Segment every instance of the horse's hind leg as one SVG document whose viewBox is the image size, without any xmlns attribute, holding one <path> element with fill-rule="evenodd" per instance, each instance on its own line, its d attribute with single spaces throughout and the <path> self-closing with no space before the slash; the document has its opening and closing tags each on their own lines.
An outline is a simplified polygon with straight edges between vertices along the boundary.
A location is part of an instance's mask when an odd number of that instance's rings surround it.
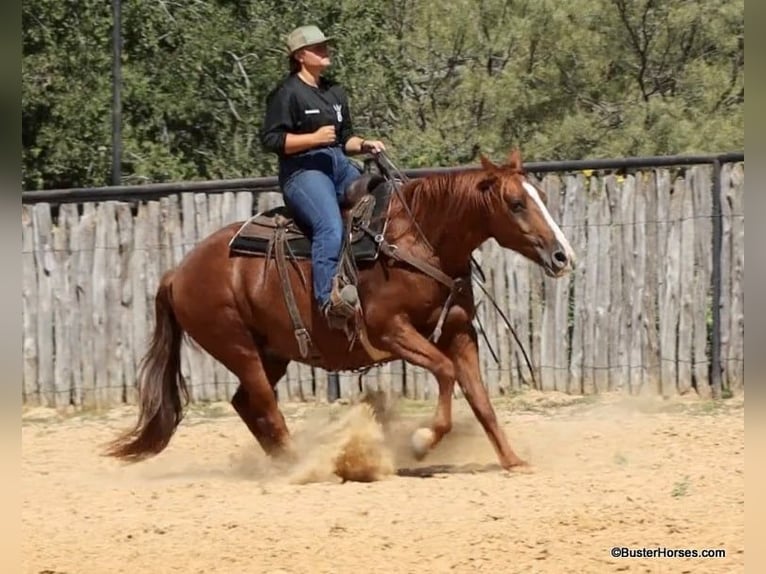
<svg viewBox="0 0 766 574">
<path fill-rule="evenodd" d="M 251 361 L 238 376 L 240 380 L 240 386 L 232 398 L 232 405 L 266 453 L 272 456 L 283 454 L 289 446 L 289 432 L 283 416 L 280 410 L 268 375 L 260 358 Z"/>
<path fill-rule="evenodd" d="M 265 375 L 265 379 L 268 383 L 268 392 L 262 388 L 260 373 L 254 373 L 248 378 L 240 378 L 240 385 L 231 400 L 232 406 L 265 451 L 271 455 L 280 454 L 287 445 L 289 434 L 282 414 L 279 409 L 273 388 L 286 371 L 288 363 L 276 360 L 261 360 L 262 369 Z"/>
<path fill-rule="evenodd" d="M 239 317 L 228 311 L 229 321 L 221 321 L 213 325 L 204 324 L 200 325 L 194 324 L 196 317 L 187 317 L 187 331 L 208 353 L 225 366 L 239 379 L 240 385 L 232 399 L 232 405 L 267 454 L 278 455 L 287 449 L 289 441 L 289 433 L 283 416 L 279 409 L 273 387 L 286 371 L 287 363 L 264 357 L 251 333 Z"/>
</svg>

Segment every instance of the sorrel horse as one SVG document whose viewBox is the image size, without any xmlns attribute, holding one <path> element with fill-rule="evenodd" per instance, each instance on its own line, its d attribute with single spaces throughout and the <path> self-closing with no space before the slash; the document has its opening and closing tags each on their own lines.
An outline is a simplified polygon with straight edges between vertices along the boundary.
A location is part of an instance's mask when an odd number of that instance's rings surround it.
<svg viewBox="0 0 766 574">
<path fill-rule="evenodd" d="M 113 441 L 106 454 L 133 462 L 163 452 L 183 417 L 188 391 L 180 371 L 180 349 L 184 332 L 238 377 L 240 383 L 230 403 L 265 451 L 272 456 L 290 454 L 290 435 L 273 390 L 292 360 L 334 371 L 352 370 L 398 358 L 431 371 L 438 383 L 438 403 L 430 428 L 421 428 L 413 436 L 413 450 L 421 458 L 450 431 L 453 387 L 456 381 L 495 449 L 503 469 L 526 465 L 511 447 L 498 421 L 481 379 L 476 331 L 471 323 L 475 312 L 470 282 L 471 253 L 490 238 L 541 266 L 549 277 L 561 277 L 573 269 L 574 256 L 571 246 L 546 209 L 544 193 L 527 179 L 518 150 L 512 150 L 505 165 L 495 165 L 482 155 L 480 169 L 433 175 L 405 182 L 388 204 L 382 254 L 368 265 L 359 267 L 358 282 L 367 344 L 350 347 L 344 333 L 329 327 L 312 300 L 310 260 L 299 261 L 289 272 L 293 285 L 301 285 L 300 273 L 306 274 L 303 288 L 294 288 L 296 306 L 317 349 L 319 357 L 303 357 L 284 303 L 280 280 L 273 264 L 267 268 L 267 258 L 233 256 L 228 246 L 242 223 L 229 224 L 201 241 L 176 268 L 163 275 L 155 299 L 156 326 L 139 374 L 139 416 L 135 426 Z M 435 342 L 427 336 L 439 325 L 440 335 Z"/>
</svg>

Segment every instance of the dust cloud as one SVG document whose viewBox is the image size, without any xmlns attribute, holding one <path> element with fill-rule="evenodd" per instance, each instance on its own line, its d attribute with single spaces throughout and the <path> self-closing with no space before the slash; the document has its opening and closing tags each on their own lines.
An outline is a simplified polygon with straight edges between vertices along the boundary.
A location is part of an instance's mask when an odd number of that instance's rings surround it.
<svg viewBox="0 0 766 574">
<path fill-rule="evenodd" d="M 376 405 L 371 401 L 367 400 L 346 408 L 333 408 L 308 414 L 300 426 L 291 430 L 292 443 L 290 453 L 280 459 L 272 459 L 263 454 L 258 445 L 251 445 L 234 456 L 232 461 L 235 472 L 243 476 L 264 481 L 282 481 L 292 484 L 305 484 L 317 482 L 371 482 L 384 479 L 395 472 L 395 454 L 388 444 L 384 426 L 388 412 L 376 410 Z"/>
</svg>

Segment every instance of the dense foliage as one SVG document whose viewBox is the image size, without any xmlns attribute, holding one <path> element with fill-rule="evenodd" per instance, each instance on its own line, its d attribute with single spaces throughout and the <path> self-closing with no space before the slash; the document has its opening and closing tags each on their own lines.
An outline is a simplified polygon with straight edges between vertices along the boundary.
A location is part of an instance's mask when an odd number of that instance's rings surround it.
<svg viewBox="0 0 766 574">
<path fill-rule="evenodd" d="M 358 134 L 380 137 L 389 144 L 392 156 L 401 166 L 453 165 L 475 161 L 479 150 L 498 157 L 513 145 L 521 146 L 526 159 L 540 160 L 741 150 L 744 146 L 744 0 L 406 0 L 295 0 L 191 0 L 183 2 L 147 2 L 123 1 L 123 174 L 127 183 L 274 174 L 275 160 L 261 149 L 257 137 L 266 93 L 287 70 L 282 38 L 295 25 L 314 22 L 336 39 L 332 75 L 348 87 Z M 100 0 L 25 0 L 23 7 L 23 180 L 25 189 L 107 184 L 109 180 L 111 133 L 111 3 Z"/>
</svg>

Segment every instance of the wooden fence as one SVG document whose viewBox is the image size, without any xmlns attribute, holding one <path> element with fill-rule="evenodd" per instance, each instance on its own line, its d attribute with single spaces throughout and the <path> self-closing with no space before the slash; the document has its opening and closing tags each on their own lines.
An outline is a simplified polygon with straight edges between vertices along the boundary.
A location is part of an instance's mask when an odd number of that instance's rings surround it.
<svg viewBox="0 0 766 574">
<path fill-rule="evenodd" d="M 476 253 L 487 276 L 487 287 L 511 321 L 530 355 L 541 389 L 587 394 L 607 390 L 672 394 L 695 390 L 708 395 L 710 375 L 712 224 L 711 165 L 679 169 L 646 169 L 624 176 L 583 173 L 545 176 L 541 182 L 548 194 L 550 209 L 580 257 L 575 274 L 557 281 L 545 277 L 538 268 L 516 254 L 501 250 L 492 239 Z M 226 192 L 205 194 L 189 192 L 135 204 L 115 201 L 54 206 L 44 203 L 22 206 L 23 267 L 23 373 L 22 396 L 24 404 L 102 406 L 135 401 L 135 373 L 153 327 L 153 298 L 162 272 L 179 261 L 200 238 L 226 223 L 248 217 L 255 207 L 266 208 L 282 201 L 277 193 Z M 743 386 L 744 318 L 744 163 L 723 165 L 721 192 L 723 221 L 721 363 L 724 388 L 735 391 Z M 525 388 L 532 382 L 522 355 L 500 318 L 475 286 L 481 323 L 500 363 L 495 362 L 482 339 L 482 366 L 485 383 L 493 396 Z M 228 400 L 238 385 L 233 375 L 206 354 L 184 344 L 183 369 L 195 401 Z M 412 398 L 430 398 L 437 392 L 434 378 L 422 370 L 397 361 L 368 372 L 362 384 Z M 327 372 L 294 363 L 278 386 L 280 400 L 324 400 L 327 388 Z M 340 396 L 351 397 L 360 391 L 357 375 L 340 374 Z"/>
</svg>

